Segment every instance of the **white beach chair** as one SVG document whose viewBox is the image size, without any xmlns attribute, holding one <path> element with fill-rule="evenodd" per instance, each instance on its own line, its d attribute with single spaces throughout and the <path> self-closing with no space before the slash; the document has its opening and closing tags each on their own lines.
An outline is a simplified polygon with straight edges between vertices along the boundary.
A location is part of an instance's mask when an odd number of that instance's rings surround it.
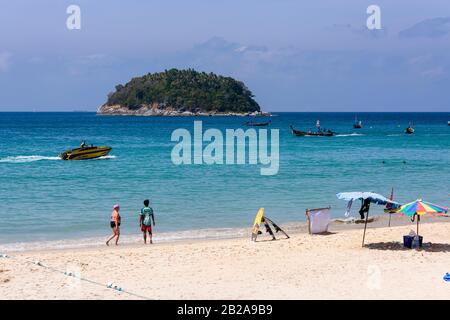
<svg viewBox="0 0 450 320">
<path fill-rule="evenodd" d="M 310 234 L 317 234 L 324 233 L 328 232 L 328 228 L 331 221 L 331 206 L 326 208 L 308 209 L 306 211 L 306 215 L 308 222 L 308 230 Z"/>
</svg>

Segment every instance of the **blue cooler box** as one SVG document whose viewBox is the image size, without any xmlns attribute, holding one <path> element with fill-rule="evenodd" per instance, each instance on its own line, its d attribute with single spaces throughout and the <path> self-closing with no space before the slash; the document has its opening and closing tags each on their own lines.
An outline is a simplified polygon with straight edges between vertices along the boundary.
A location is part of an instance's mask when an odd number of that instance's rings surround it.
<svg viewBox="0 0 450 320">
<path fill-rule="evenodd" d="M 411 249 L 412 248 L 412 244 L 414 237 L 414 236 L 405 235 L 404 237 L 403 235 L 403 243 L 404 247 Z M 421 236 L 419 236 L 419 247 L 422 247 L 423 237 Z"/>
</svg>

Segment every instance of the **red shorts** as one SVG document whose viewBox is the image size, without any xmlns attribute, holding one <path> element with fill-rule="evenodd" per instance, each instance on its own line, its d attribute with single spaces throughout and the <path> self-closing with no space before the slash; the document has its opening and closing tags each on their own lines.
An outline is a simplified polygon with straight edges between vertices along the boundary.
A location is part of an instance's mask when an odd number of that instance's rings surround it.
<svg viewBox="0 0 450 320">
<path fill-rule="evenodd" d="M 152 226 L 150 225 L 147 226 L 143 224 L 141 226 L 141 231 L 144 232 L 148 231 L 148 233 L 152 233 Z"/>
</svg>

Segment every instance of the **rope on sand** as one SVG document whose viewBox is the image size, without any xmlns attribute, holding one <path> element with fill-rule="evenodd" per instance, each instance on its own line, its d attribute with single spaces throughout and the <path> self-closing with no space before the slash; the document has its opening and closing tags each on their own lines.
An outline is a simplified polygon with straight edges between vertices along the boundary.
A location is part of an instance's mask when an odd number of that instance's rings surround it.
<svg viewBox="0 0 450 320">
<path fill-rule="evenodd" d="M 0 254 L 0 258 L 5 258 L 14 259 L 28 263 L 30 263 L 43 268 L 50 270 L 54 272 L 61 273 L 66 276 L 75 278 L 104 288 L 105 284 L 86 278 L 79 276 L 74 272 L 63 271 L 45 264 L 38 260 L 34 260 L 32 261 L 26 258 L 15 257 L 5 254 Z M 128 291 L 117 285 L 111 282 L 106 283 L 106 288 L 111 289 L 115 291 L 122 292 L 135 297 L 146 300 L 151 300 L 150 298 Z"/>
</svg>

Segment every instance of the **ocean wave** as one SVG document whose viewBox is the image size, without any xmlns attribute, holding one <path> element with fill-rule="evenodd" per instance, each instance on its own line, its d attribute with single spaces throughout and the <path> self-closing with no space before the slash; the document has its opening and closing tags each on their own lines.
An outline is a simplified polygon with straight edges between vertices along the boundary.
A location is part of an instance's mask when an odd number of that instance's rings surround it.
<svg viewBox="0 0 450 320">
<path fill-rule="evenodd" d="M 344 137 L 359 136 L 364 136 L 364 134 L 354 133 L 350 133 L 352 134 L 337 134 L 336 137 Z"/>
<path fill-rule="evenodd" d="M 84 238 L 75 238 L 62 240 L 32 241 L 0 244 L 0 252 L 14 252 L 40 250 L 53 249 L 66 249 L 85 248 L 103 246 L 105 243 L 104 237 L 88 237 Z M 166 232 L 158 233 L 153 236 L 153 241 L 157 243 L 161 243 L 198 240 L 229 239 L 243 237 L 250 237 L 251 232 L 246 228 L 224 228 L 220 229 L 209 229 L 189 230 L 174 232 Z M 122 245 L 134 245 L 142 243 L 142 238 L 141 234 L 129 234 L 122 232 L 120 241 Z"/>
<path fill-rule="evenodd" d="M 45 156 L 32 155 L 30 156 L 9 156 L 5 158 L 0 158 L 0 163 L 26 163 L 30 162 L 48 160 L 48 161 L 61 160 L 59 157 L 55 156 L 51 157 Z"/>
<path fill-rule="evenodd" d="M 161 232 L 153 235 L 153 241 L 156 243 L 167 243 L 189 241 L 229 239 L 244 238 L 250 239 L 252 230 L 247 227 L 237 227 L 235 228 L 210 228 L 189 230 Z M 71 249 L 96 247 L 105 245 L 105 237 L 90 237 L 40 241 L 29 241 L 0 244 L 0 252 L 15 252 L 54 249 Z M 142 244 L 142 235 L 139 233 L 129 233 L 125 232 L 121 232 L 120 244 L 125 245 L 133 245 Z M 306 232 L 308 226 L 303 222 L 288 222 L 283 224 L 283 228 L 287 233 L 302 232 Z M 266 233 L 264 236 L 267 237 Z"/>
</svg>

